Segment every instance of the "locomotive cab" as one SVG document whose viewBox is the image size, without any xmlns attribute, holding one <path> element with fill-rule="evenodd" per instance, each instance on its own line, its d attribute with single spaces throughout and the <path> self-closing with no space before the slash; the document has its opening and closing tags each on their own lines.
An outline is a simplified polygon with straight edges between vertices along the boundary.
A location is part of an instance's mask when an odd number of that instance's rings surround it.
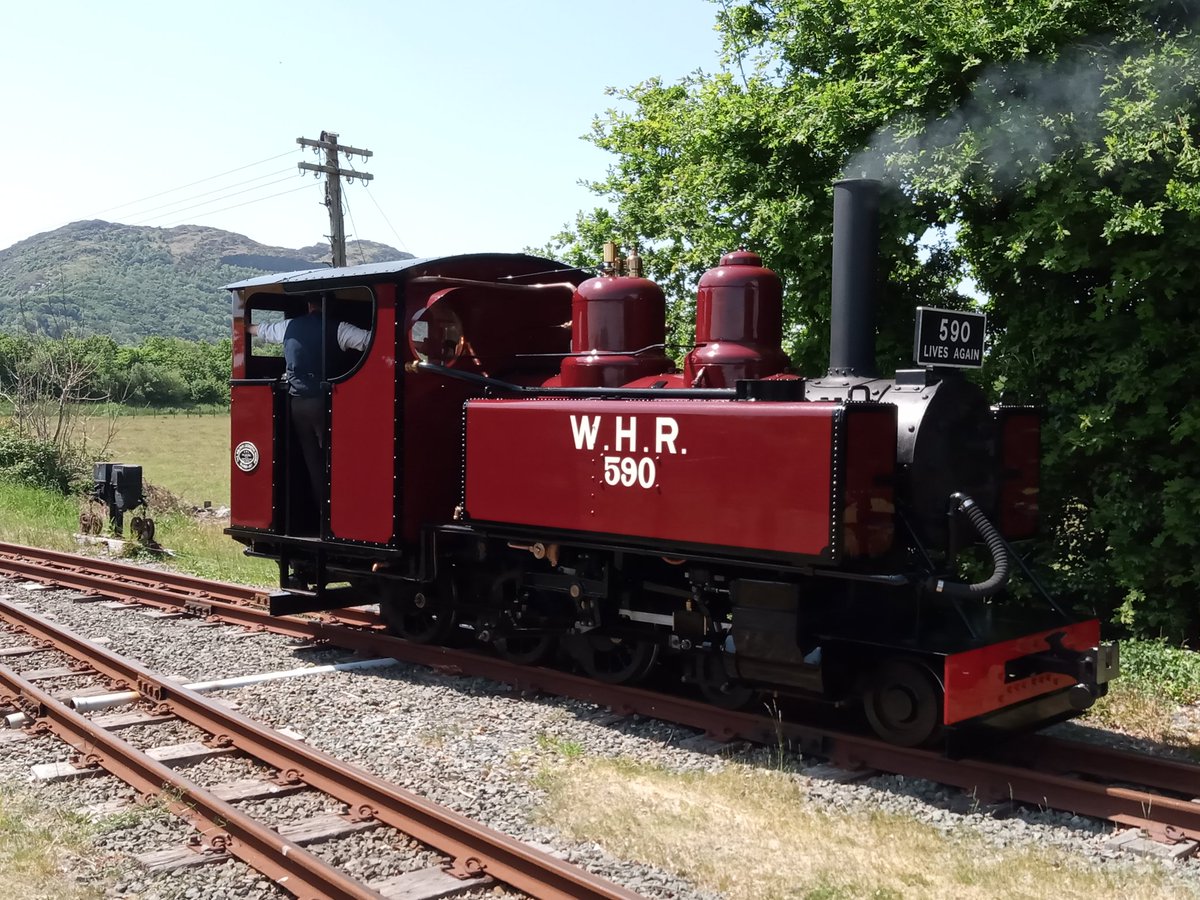
<svg viewBox="0 0 1200 900">
<path fill-rule="evenodd" d="M 374 324 L 374 296 L 367 288 L 360 287 L 336 291 L 320 291 L 295 294 L 281 294 L 273 292 L 254 292 L 247 297 L 242 314 L 235 324 L 249 350 L 244 362 L 243 376 L 248 379 L 278 379 L 284 376 L 282 345 L 247 334 L 248 325 L 259 326 L 288 321 L 306 313 L 313 303 L 319 307 L 323 316 L 322 327 L 325 345 L 321 359 L 320 381 L 331 383 L 345 379 L 364 357 L 366 351 L 340 349 L 336 341 L 337 326 L 344 322 L 371 332 Z"/>
<path fill-rule="evenodd" d="M 317 539 L 331 536 L 339 526 L 338 512 L 353 500 L 336 482 L 334 461 L 345 456 L 366 429 L 353 423 L 361 416 L 391 413 L 372 392 L 384 379 L 388 365 L 386 349 L 392 336 L 386 316 L 378 316 L 376 294 L 364 285 L 284 292 L 276 285 L 257 286 L 239 295 L 235 307 L 233 393 L 233 524 L 296 538 Z M 314 310 L 319 314 L 320 346 L 310 378 L 314 383 L 305 386 L 321 400 L 325 412 L 318 426 L 321 455 L 315 478 L 308 474 L 294 423 L 291 396 L 295 393 L 286 377 L 282 340 L 291 321 Z M 369 331 L 372 337 L 364 350 L 343 349 L 338 343 L 338 327 L 344 323 Z M 251 335 L 250 325 L 262 330 L 273 324 L 275 341 Z"/>
<path fill-rule="evenodd" d="M 408 378 L 403 365 L 416 359 L 408 337 L 411 325 L 466 328 L 469 340 L 456 331 L 457 352 L 438 357 L 467 371 L 484 371 L 540 381 L 545 377 L 543 355 L 566 349 L 568 336 L 561 326 L 570 314 L 570 294 L 582 276 L 547 260 L 520 254 L 480 254 L 268 275 L 227 286 L 233 297 L 233 351 L 231 431 L 231 523 L 228 533 L 246 545 L 248 553 L 276 560 L 283 590 L 271 602 L 278 613 L 331 608 L 364 602 L 350 585 L 422 577 L 421 541 L 428 523 L 450 522 L 460 497 L 462 403 L 483 391 L 475 386 Z M 281 348 L 253 337 L 250 327 L 293 321 L 315 303 L 321 314 L 322 349 L 313 391 L 321 403 L 317 465 L 306 467 L 294 425 L 292 390 Z M 342 322 L 370 331 L 370 341 L 362 352 L 341 350 L 337 335 Z"/>
</svg>

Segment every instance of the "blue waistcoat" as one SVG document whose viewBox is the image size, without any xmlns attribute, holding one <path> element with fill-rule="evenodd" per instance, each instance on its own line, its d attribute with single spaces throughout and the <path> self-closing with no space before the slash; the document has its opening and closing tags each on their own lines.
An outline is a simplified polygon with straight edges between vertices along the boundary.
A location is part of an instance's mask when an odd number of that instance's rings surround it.
<svg viewBox="0 0 1200 900">
<path fill-rule="evenodd" d="M 317 312 L 291 318 L 285 331 L 283 346 L 289 391 L 292 395 L 306 397 L 320 396 L 321 390 L 322 349 L 322 313 Z"/>
</svg>

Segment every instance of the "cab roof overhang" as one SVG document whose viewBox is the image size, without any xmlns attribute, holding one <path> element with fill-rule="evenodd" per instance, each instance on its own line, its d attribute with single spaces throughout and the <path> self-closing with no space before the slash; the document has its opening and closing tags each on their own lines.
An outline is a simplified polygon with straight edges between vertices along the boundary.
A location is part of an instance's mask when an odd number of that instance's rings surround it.
<svg viewBox="0 0 1200 900">
<path fill-rule="evenodd" d="M 236 291 L 271 285 L 280 285 L 285 293 L 314 291 L 348 282 L 370 282 L 383 281 L 411 269 L 436 269 L 448 264 L 450 269 L 474 260 L 507 260 L 545 264 L 545 273 L 566 276 L 575 272 L 587 277 L 591 274 L 549 259 L 525 254 L 509 254 L 485 253 L 423 258 L 412 258 L 337 268 L 323 267 L 287 273 L 269 274 L 225 285 L 225 290 Z M 529 278 L 532 272 L 515 277 Z M 436 274 L 427 270 L 426 274 Z"/>
</svg>

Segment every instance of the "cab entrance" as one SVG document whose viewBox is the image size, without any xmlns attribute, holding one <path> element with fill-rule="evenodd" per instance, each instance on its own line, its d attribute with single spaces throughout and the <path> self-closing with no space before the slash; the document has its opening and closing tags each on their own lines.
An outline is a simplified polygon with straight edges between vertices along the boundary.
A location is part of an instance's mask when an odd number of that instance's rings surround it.
<svg viewBox="0 0 1200 900">
<path fill-rule="evenodd" d="M 366 287 L 301 294 L 256 294 L 249 299 L 243 323 L 246 328 L 245 379 L 235 379 L 235 396 L 253 410 L 252 416 L 270 415 L 272 425 L 271 530 L 291 537 L 329 537 L 331 430 L 331 402 L 334 386 L 351 377 L 361 365 L 366 350 L 353 349 L 368 340 L 374 316 L 374 297 Z"/>
</svg>

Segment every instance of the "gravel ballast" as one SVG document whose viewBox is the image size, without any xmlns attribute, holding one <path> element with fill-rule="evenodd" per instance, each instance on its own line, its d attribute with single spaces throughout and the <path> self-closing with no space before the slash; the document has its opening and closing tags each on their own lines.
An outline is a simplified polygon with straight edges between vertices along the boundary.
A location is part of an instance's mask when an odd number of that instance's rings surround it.
<svg viewBox="0 0 1200 900">
<path fill-rule="evenodd" d="M 543 847 L 646 896 L 701 899 L 715 896 L 653 867 L 614 858 L 595 845 L 574 843 L 535 819 L 542 797 L 535 775 L 549 761 L 560 759 L 563 746 L 588 757 L 630 760 L 678 771 L 716 771 L 733 764 L 780 769 L 779 748 L 748 748 L 718 755 L 681 745 L 698 737 L 693 730 L 650 719 L 614 717 L 608 710 L 568 699 L 523 696 L 502 685 L 402 664 L 393 667 L 283 680 L 213 695 L 236 703 L 244 715 L 300 733 L 309 744 L 494 828 Z M 995 847 L 1056 846 L 1095 866 L 1161 866 L 1110 846 L 1111 824 L 1063 813 L 1019 807 L 986 807 L 944 786 L 889 774 L 845 782 L 816 761 L 788 755 L 784 763 L 812 802 L 831 812 L 888 812 L 912 817 L 950 835 L 967 831 Z M 138 660 L 155 671 L 196 681 L 352 660 L 355 656 L 335 649 L 300 649 L 295 641 L 278 635 L 245 632 L 188 618 L 160 619 L 69 600 L 70 591 L 28 591 L 10 582 L 0 591 L 88 639 L 105 638 L 108 649 Z M 172 876 L 150 876 L 131 864 L 116 862 L 120 882 L 109 886 L 112 896 L 144 899 L 285 896 L 241 863 L 226 863 Z M 382 878 L 434 864 L 425 850 L 397 848 L 393 831 L 376 829 L 309 848 L 359 877 Z M 186 839 L 187 828 L 170 818 L 148 815 L 101 835 L 98 846 L 118 860 L 123 853 Z M 67 758 L 68 748 L 51 738 L 39 737 L 16 744 L 0 744 L 0 781 L 28 785 L 30 765 Z M 80 808 L 131 793 L 110 777 L 102 776 L 37 788 L 56 801 Z M 213 758 L 183 770 L 204 785 L 250 777 L 257 767 L 243 759 Z M 289 821 L 327 809 L 308 792 L 245 804 Z M 141 746 L 197 739 L 194 730 L 180 724 L 129 728 L 121 734 Z M 1195 858 L 1172 865 L 1172 880 L 1194 885 L 1200 897 L 1200 864 Z M 0 647 L 22 645 L 22 636 L 0 632 Z"/>
</svg>

